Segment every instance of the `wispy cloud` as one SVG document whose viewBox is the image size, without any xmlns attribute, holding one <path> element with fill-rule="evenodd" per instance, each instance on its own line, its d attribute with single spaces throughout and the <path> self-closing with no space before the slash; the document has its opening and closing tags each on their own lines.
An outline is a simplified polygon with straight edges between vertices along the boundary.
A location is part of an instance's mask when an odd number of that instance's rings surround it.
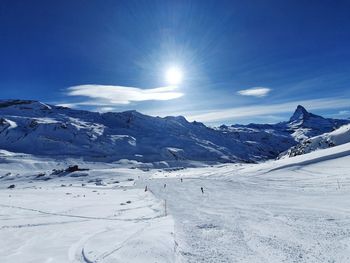
<svg viewBox="0 0 350 263">
<path fill-rule="evenodd" d="M 348 110 L 341 110 L 343 111 L 339 111 L 338 114 L 341 115 L 350 115 L 350 111 Z"/>
<path fill-rule="evenodd" d="M 263 97 L 267 95 L 271 90 L 270 88 L 262 87 L 255 87 L 253 88 L 237 91 L 239 92 L 237 92 L 239 95 L 246 96 Z"/>
<path fill-rule="evenodd" d="M 90 84 L 88 85 L 82 85 L 70 87 L 67 90 L 67 95 L 72 96 L 80 96 L 89 98 L 89 100 L 87 101 L 76 103 L 70 103 L 69 106 L 84 105 L 96 105 L 94 106 L 103 105 L 123 105 L 133 102 L 147 101 L 154 100 L 170 100 L 182 97 L 184 94 L 178 91 L 176 86 L 163 87 L 148 89 L 144 89 L 132 87 L 119 86 L 107 85 L 102 85 Z"/>
<path fill-rule="evenodd" d="M 213 110 L 196 114 L 185 114 L 188 119 L 192 121 L 195 120 L 203 122 L 211 123 L 228 120 L 241 119 L 254 117 L 268 115 L 275 115 L 277 114 L 293 112 L 298 104 L 305 106 L 307 110 L 318 110 L 335 109 L 339 109 L 347 107 L 350 103 L 350 99 L 330 98 L 328 99 L 317 99 L 311 100 L 295 101 L 284 103 L 268 105 L 257 105 L 241 107 L 221 109 Z"/>
<path fill-rule="evenodd" d="M 349 118 L 350 116 L 350 111 L 348 110 L 341 110 L 336 113 L 331 114 L 330 117 L 335 118 Z"/>
</svg>

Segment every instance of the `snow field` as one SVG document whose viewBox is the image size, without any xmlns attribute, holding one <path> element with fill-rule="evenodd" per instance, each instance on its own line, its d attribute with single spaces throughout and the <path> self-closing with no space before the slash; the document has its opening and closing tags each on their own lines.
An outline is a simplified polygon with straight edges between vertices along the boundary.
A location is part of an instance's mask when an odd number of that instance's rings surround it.
<svg viewBox="0 0 350 263">
<path fill-rule="evenodd" d="M 63 167 L 74 160 L 60 162 L 35 158 L 31 156 L 18 156 L 7 153 L 0 164 L 0 262 L 197 262 L 331 262 L 350 263 L 350 143 L 330 148 L 295 157 L 255 164 L 226 164 L 196 168 L 167 170 L 153 169 L 146 171 L 116 164 L 91 163 L 75 160 L 78 165 L 91 170 L 53 176 L 49 172 L 55 167 Z M 47 175 L 37 178 L 37 173 L 45 171 Z M 11 184 L 15 184 L 15 189 L 6 189 Z M 45 181 L 43 177 L 51 178 Z M 146 185 L 149 191 L 144 191 Z"/>
<path fill-rule="evenodd" d="M 4 189 L 0 191 L 1 208 L 0 225 L 0 254 L 1 262 L 174 262 L 174 253 L 173 222 L 170 216 L 164 217 L 163 204 L 150 194 L 139 189 L 106 189 L 102 187 L 58 187 L 51 184 L 40 188 L 25 188 L 10 190 Z"/>
</svg>

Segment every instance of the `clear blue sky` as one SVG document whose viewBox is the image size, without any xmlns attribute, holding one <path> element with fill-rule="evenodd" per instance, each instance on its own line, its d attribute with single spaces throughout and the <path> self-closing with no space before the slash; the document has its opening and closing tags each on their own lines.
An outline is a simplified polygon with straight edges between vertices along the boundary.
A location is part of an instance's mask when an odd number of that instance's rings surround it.
<svg viewBox="0 0 350 263">
<path fill-rule="evenodd" d="M 214 1 L 146 0 L 142 1 L 126 0 L 101 1 L 83 0 L 38 1 L 0 0 L 0 87 L 2 99 L 15 98 L 40 100 L 46 102 L 99 111 L 113 110 L 118 111 L 133 109 L 153 115 L 184 115 L 189 118 L 210 123 L 276 122 L 287 118 L 297 105 L 301 103 L 313 112 L 333 117 L 346 118 L 350 117 L 350 1 L 308 1 L 288 0 Z M 176 87 L 167 87 L 163 73 L 172 65 L 183 70 L 183 82 Z"/>
</svg>

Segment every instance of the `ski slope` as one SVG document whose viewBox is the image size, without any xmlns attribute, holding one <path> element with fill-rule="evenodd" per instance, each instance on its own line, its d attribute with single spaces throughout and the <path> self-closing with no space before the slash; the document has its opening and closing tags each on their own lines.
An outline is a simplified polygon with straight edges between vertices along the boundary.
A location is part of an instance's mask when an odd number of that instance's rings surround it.
<svg viewBox="0 0 350 263">
<path fill-rule="evenodd" d="M 255 164 L 226 164 L 195 168 L 166 170 L 154 169 L 140 170 L 135 163 L 112 164 L 90 163 L 72 159 L 64 161 L 44 160 L 28 155 L 17 155 L 2 151 L 0 166 L 0 262 L 345 262 L 350 262 L 350 157 L 350 143 L 295 157 Z M 51 169 L 75 163 L 91 170 L 75 172 L 61 176 L 48 175 Z M 46 172 L 45 176 L 36 177 L 39 172 Z M 10 184 L 15 184 L 15 189 L 6 189 Z M 48 176 L 52 179 L 42 180 Z M 149 191 L 144 191 L 146 185 Z"/>
<path fill-rule="evenodd" d="M 164 204 L 150 193 L 134 187 L 134 180 L 138 178 L 134 170 L 106 168 L 102 169 L 88 170 L 89 176 L 79 177 L 77 172 L 74 177 L 59 177 L 49 181 L 29 180 L 22 181 L 18 176 L 11 180 L 2 179 L 2 186 L 15 183 L 16 189 L 0 189 L 0 262 L 130 262 L 174 262 L 174 252 L 173 221 L 171 217 L 164 214 Z"/>
<path fill-rule="evenodd" d="M 340 146 L 293 158 L 254 165 L 226 165 L 204 169 L 189 169 L 179 172 L 157 172 L 150 186 L 160 198 L 167 200 L 168 208 L 175 220 L 175 232 L 180 254 L 184 257 L 186 262 L 350 262 L 350 177 L 349 173 L 350 151 L 350 144 Z M 200 187 L 204 187 L 204 194 L 201 193 Z"/>
</svg>

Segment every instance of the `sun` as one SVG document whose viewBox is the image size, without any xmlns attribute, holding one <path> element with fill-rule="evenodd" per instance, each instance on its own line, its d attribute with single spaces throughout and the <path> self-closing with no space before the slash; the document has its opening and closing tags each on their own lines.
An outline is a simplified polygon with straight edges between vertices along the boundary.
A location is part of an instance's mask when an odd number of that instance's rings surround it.
<svg viewBox="0 0 350 263">
<path fill-rule="evenodd" d="M 168 83 L 168 84 L 173 85 L 179 85 L 182 81 L 183 77 L 183 73 L 181 69 L 177 67 L 171 67 L 169 68 L 168 68 L 165 74 L 165 78 Z"/>
</svg>

